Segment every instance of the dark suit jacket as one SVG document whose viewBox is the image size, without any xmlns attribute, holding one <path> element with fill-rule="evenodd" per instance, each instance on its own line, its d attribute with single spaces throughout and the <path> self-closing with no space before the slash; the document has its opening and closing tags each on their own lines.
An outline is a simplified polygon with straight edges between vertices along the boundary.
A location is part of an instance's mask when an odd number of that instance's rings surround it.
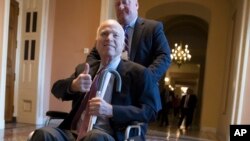
<svg viewBox="0 0 250 141">
<path fill-rule="evenodd" d="M 146 123 L 142 128 L 143 134 L 144 136 L 146 132 L 147 123 L 155 120 L 157 112 L 161 109 L 160 95 L 156 83 L 149 74 L 149 71 L 142 66 L 134 63 L 130 61 L 126 61 L 122 60 L 119 64 L 117 70 L 121 76 L 122 82 L 122 89 L 121 93 L 115 93 L 115 89 L 112 95 L 112 99 L 111 103 L 113 106 L 113 116 L 110 120 L 111 127 L 113 128 L 116 134 L 115 136 L 116 140 L 124 140 L 124 129 L 135 121 L 143 122 Z M 74 75 L 67 79 L 57 81 L 53 86 L 52 93 L 57 97 L 63 98 L 68 98 L 69 95 L 80 95 L 79 93 L 69 93 L 68 90 L 74 78 L 76 78 L 83 70 L 83 64 L 79 64 L 76 68 Z M 84 96 L 84 94 L 81 94 L 78 101 L 70 113 L 68 118 L 63 121 L 59 127 L 63 129 L 70 129 L 72 120 L 80 105 L 80 103 Z M 99 61 L 91 64 L 90 67 L 90 73 L 93 79 L 99 67 Z"/>
<path fill-rule="evenodd" d="M 196 107 L 197 101 L 197 96 L 193 94 L 190 94 L 189 99 L 187 105 L 189 111 L 192 112 L 193 112 Z M 183 110 L 185 102 L 186 96 L 187 95 L 184 95 L 181 100 L 180 105 Z"/>
<path fill-rule="evenodd" d="M 134 62 L 138 63 L 146 67 L 151 71 L 153 78 L 155 78 L 157 82 L 158 81 L 160 80 L 163 75 L 169 67 L 171 63 L 170 52 L 170 48 L 164 32 L 162 23 L 153 20 L 149 20 L 141 18 L 137 18 L 134 29 L 133 37 L 132 38 L 131 47 L 130 60 Z M 91 63 L 92 60 L 100 59 L 100 58 L 97 51 L 95 47 L 94 47 L 90 54 L 89 54 L 87 58 L 87 62 Z"/>
</svg>

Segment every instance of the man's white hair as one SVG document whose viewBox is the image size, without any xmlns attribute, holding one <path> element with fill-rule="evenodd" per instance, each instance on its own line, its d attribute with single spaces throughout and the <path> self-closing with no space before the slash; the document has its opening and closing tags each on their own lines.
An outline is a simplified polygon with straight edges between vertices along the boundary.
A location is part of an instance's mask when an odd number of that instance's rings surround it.
<svg viewBox="0 0 250 141">
<path fill-rule="evenodd" d="M 97 30 L 97 36 L 96 37 L 97 39 L 100 33 L 100 31 L 103 26 L 108 24 L 109 25 L 113 25 L 111 24 L 116 25 L 117 25 L 117 26 L 122 33 L 123 31 L 122 36 L 126 36 L 125 35 L 124 31 L 122 27 L 118 21 L 114 19 L 108 19 L 104 21 L 103 21 L 99 26 Z"/>
</svg>

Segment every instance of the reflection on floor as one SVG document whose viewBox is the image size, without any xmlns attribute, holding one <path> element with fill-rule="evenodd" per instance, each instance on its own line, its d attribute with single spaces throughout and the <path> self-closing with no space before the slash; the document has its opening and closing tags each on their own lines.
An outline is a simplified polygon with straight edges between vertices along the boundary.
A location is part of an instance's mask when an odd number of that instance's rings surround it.
<svg viewBox="0 0 250 141">
<path fill-rule="evenodd" d="M 184 132 L 183 130 L 177 130 L 176 128 L 172 127 L 159 127 L 157 123 L 153 123 L 155 124 L 151 124 L 149 130 L 148 129 L 147 141 L 218 141 L 213 133 L 205 133 L 191 130 L 189 131 Z M 17 124 L 11 123 L 7 123 L 4 130 L 0 130 L 0 141 L 26 141 L 28 136 L 30 132 L 37 128 L 39 128 L 43 126 L 44 125 L 37 125 L 18 123 Z"/>
<path fill-rule="evenodd" d="M 0 141 L 27 141 L 27 138 L 30 132 L 37 128 L 41 127 L 43 126 L 36 126 L 32 124 L 14 123 L 8 123 L 5 125 L 5 129 L 0 130 Z"/>
<path fill-rule="evenodd" d="M 219 141 L 216 137 L 215 133 L 209 132 L 201 132 L 197 130 L 191 129 L 187 130 L 181 129 L 179 129 L 175 126 L 171 125 L 167 127 L 163 127 L 158 125 L 160 124 L 156 122 L 152 124 L 150 124 L 147 137 L 148 139 L 148 141 Z"/>
</svg>

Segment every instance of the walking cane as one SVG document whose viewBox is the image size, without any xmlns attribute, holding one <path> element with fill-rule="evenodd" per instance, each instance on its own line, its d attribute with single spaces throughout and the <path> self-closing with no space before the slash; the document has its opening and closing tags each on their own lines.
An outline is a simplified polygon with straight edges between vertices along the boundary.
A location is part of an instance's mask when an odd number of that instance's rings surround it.
<svg viewBox="0 0 250 141">
<path fill-rule="evenodd" d="M 122 83 L 121 78 L 119 74 L 116 70 L 112 69 L 105 69 L 100 75 L 98 83 L 97 92 L 96 91 L 96 96 L 103 98 L 108 84 L 107 82 L 105 85 L 105 81 L 106 77 L 109 78 L 111 77 L 111 74 L 114 74 L 116 81 L 116 92 L 121 92 L 121 87 Z M 97 119 L 97 116 L 91 116 L 90 119 L 87 132 L 88 131 L 92 130 L 93 126 L 95 123 Z"/>
</svg>

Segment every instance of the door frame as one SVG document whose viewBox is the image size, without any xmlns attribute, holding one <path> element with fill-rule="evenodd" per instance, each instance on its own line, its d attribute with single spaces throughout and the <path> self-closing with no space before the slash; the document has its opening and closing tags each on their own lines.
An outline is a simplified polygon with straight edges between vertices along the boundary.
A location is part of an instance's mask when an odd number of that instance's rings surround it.
<svg viewBox="0 0 250 141">
<path fill-rule="evenodd" d="M 2 40 L 2 44 L 0 47 L 0 84 L 0 113 L 4 113 L 5 111 L 5 96 L 6 78 L 6 74 L 7 56 L 8 39 L 9 21 L 10 4 L 10 0 L 2 0 L 1 3 L 2 4 L 4 4 L 3 9 L 3 13 L 0 17 L 3 21 L 1 21 L 3 26 L 1 27 L 0 28 L 2 28 L 2 33 L 0 33 L 3 37 Z M 1 114 L 0 117 L 0 129 L 4 129 L 5 125 L 4 114 Z"/>
<path fill-rule="evenodd" d="M 9 18 L 11 22 L 9 22 L 9 32 L 7 55 L 7 71 L 8 71 L 8 66 L 10 62 L 8 62 L 8 58 L 12 58 L 10 60 L 15 62 L 13 62 L 11 63 L 11 67 L 12 73 L 11 71 L 9 75 L 6 71 L 6 83 L 9 81 L 9 90 L 8 95 L 5 96 L 5 102 L 7 102 L 5 105 L 5 114 L 8 114 L 6 115 L 5 116 L 5 121 L 11 122 L 15 121 L 13 114 L 14 112 L 14 98 L 15 80 L 15 76 L 16 68 L 15 70 L 16 62 L 16 56 L 17 42 L 18 26 L 19 8 L 19 2 L 16 0 L 10 0 L 10 12 L 11 10 L 13 13 L 11 16 L 11 12 L 10 13 L 10 18 Z M 7 86 L 8 84 L 6 84 L 6 93 L 7 93 Z M 10 24 L 12 24 L 12 28 L 11 30 Z M 15 16 L 12 18 L 11 17 L 13 15 Z M 12 20 L 10 19 L 14 19 Z M 12 6 L 13 5 L 15 6 Z"/>
</svg>

